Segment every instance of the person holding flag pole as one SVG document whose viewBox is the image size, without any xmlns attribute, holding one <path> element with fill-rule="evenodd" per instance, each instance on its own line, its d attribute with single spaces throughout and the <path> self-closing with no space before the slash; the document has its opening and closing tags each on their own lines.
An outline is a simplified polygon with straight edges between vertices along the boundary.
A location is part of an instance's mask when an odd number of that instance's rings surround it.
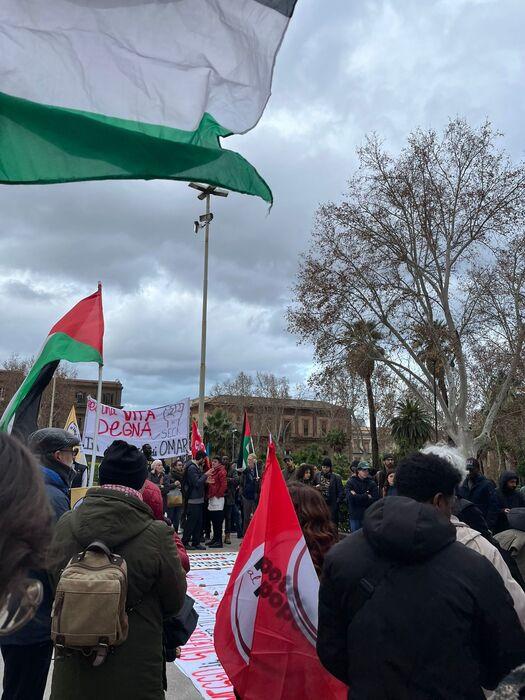
<svg viewBox="0 0 525 700">
<path fill-rule="evenodd" d="M 255 454 L 247 412 L 244 412 L 243 425 L 239 453 L 237 463 L 237 469 L 240 475 L 240 491 L 242 507 L 243 523 L 243 533 L 245 533 L 256 508 L 260 484 L 260 477 L 257 464 L 257 458 Z"/>
<path fill-rule="evenodd" d="M 236 697 L 246 700 L 296 700 L 345 700 L 349 689 L 323 668 L 316 654 L 318 589 L 319 580 L 276 456 L 274 443 L 270 439 L 259 504 L 246 533 L 223 598 L 217 611 L 214 639 L 216 653 L 235 690 Z"/>
</svg>

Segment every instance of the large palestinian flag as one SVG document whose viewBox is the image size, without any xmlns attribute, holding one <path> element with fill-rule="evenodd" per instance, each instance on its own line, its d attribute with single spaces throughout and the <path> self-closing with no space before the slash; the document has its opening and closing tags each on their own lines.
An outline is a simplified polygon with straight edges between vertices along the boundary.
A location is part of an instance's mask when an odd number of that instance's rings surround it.
<svg viewBox="0 0 525 700">
<path fill-rule="evenodd" d="M 202 182 L 258 196 L 270 202 L 272 195 L 267 185 L 254 168 L 238 154 L 220 148 L 219 137 L 246 132 L 256 125 L 270 96 L 275 59 L 297 0 L 0 0 L 0 183 L 47 183 L 102 179 L 157 178 Z"/>
<path fill-rule="evenodd" d="M 11 432 L 25 438 L 36 429 L 42 393 L 49 383 L 60 361 L 65 360 L 72 362 L 95 362 L 103 365 L 103 341 L 104 325 L 102 305 L 102 292 L 100 287 L 96 293 L 82 300 L 54 325 L 49 334 L 37 359 L 23 382 L 11 400 L 0 420 L 0 430 Z"/>
</svg>

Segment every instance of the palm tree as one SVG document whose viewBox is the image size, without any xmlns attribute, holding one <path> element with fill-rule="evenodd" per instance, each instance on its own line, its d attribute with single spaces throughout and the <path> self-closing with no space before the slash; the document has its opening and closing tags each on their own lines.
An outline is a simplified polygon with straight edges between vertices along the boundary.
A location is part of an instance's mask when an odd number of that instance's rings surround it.
<svg viewBox="0 0 525 700">
<path fill-rule="evenodd" d="M 326 434 L 325 439 L 328 446 L 337 453 L 341 453 L 344 449 L 346 445 L 346 434 L 343 429 L 337 428 L 333 428 Z"/>
<path fill-rule="evenodd" d="M 441 321 L 433 321 L 432 324 L 416 324 L 413 329 L 413 342 L 414 348 L 420 360 L 426 367 L 429 373 L 434 376 L 444 401 L 448 404 L 448 394 L 445 379 L 445 370 L 446 364 L 452 360 L 454 355 L 453 346 L 448 328 L 445 322 Z"/>
<path fill-rule="evenodd" d="M 361 320 L 348 325 L 342 341 L 345 347 L 347 364 L 350 371 L 358 376 L 365 382 L 369 415 L 370 430 L 372 453 L 372 464 L 375 470 L 380 468 L 377 423 L 372 378 L 375 368 L 375 361 L 381 357 L 383 352 L 379 345 L 382 338 L 381 334 L 376 330 L 376 326 L 373 322 Z"/>
<path fill-rule="evenodd" d="M 229 451 L 233 426 L 226 411 L 219 409 L 215 409 L 207 418 L 204 427 L 204 440 L 205 444 L 210 444 L 213 451 L 219 453 L 228 453 Z"/>
<path fill-rule="evenodd" d="M 416 401 L 407 398 L 397 404 L 397 414 L 391 419 L 390 424 L 391 434 L 399 448 L 400 452 L 405 453 L 418 450 L 431 438 L 433 431 L 432 424 L 427 414 Z"/>
</svg>

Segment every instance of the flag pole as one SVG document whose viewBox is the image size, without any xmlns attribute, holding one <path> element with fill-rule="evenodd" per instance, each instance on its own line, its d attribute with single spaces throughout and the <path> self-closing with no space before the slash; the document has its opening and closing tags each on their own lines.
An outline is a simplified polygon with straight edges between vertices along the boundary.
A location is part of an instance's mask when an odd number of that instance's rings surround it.
<svg viewBox="0 0 525 700">
<path fill-rule="evenodd" d="M 54 409 L 55 400 L 56 384 L 56 375 L 58 367 L 57 367 L 53 375 L 52 390 L 51 401 L 49 421 L 49 425 L 48 427 L 52 428 Z"/>
<path fill-rule="evenodd" d="M 93 486 L 95 468 L 97 453 L 97 442 L 99 427 L 101 409 L 102 393 L 103 364 L 99 364 L 98 372 L 97 403 L 93 441 L 93 446 L 89 473 L 88 488 Z M 102 291 L 102 284 L 99 280 L 98 285 L 98 291 L 100 295 Z"/>
<path fill-rule="evenodd" d="M 97 403 L 93 441 L 93 445 L 90 470 L 89 475 L 89 481 L 88 485 L 89 487 L 93 486 L 95 467 L 97 452 L 97 442 L 101 409 L 102 387 L 102 381 L 103 365 L 99 365 L 97 395 Z"/>
</svg>

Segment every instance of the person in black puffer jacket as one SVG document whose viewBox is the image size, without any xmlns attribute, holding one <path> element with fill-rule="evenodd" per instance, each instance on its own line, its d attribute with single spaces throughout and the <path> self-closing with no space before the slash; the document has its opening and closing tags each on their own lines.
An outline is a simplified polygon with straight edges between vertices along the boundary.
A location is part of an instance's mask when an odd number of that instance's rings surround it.
<svg viewBox="0 0 525 700">
<path fill-rule="evenodd" d="M 379 499 L 379 491 L 376 481 L 370 475 L 370 468 L 367 462 L 359 462 L 357 469 L 357 476 L 353 476 L 349 478 L 346 484 L 345 489 L 346 500 L 348 505 L 349 517 L 349 529 L 353 532 L 359 530 L 362 526 L 363 519 L 366 509 L 374 502 Z"/>
<path fill-rule="evenodd" d="M 484 700 L 483 688 L 493 689 L 510 670 L 525 662 L 525 636 L 501 576 L 487 559 L 456 541 L 456 530 L 450 520 L 455 488 L 461 478 L 459 472 L 446 461 L 435 455 L 413 454 L 402 461 L 395 472 L 399 495 L 380 500 L 367 509 L 362 530 L 348 536 L 326 555 L 320 587 L 317 653 L 327 670 L 349 686 L 349 700 Z M 381 664 L 373 654 L 363 654 L 364 639 L 368 649 L 381 649 Z M 416 490 L 418 499 L 401 495 Z"/>
<path fill-rule="evenodd" d="M 511 470 L 507 470 L 502 473 L 499 479 L 499 486 L 496 490 L 496 497 L 498 505 L 498 518 L 495 527 L 494 532 L 498 533 L 508 528 L 507 514 L 511 509 L 525 507 L 525 501 L 518 488 L 519 482 L 519 478 L 516 472 Z"/>
</svg>

